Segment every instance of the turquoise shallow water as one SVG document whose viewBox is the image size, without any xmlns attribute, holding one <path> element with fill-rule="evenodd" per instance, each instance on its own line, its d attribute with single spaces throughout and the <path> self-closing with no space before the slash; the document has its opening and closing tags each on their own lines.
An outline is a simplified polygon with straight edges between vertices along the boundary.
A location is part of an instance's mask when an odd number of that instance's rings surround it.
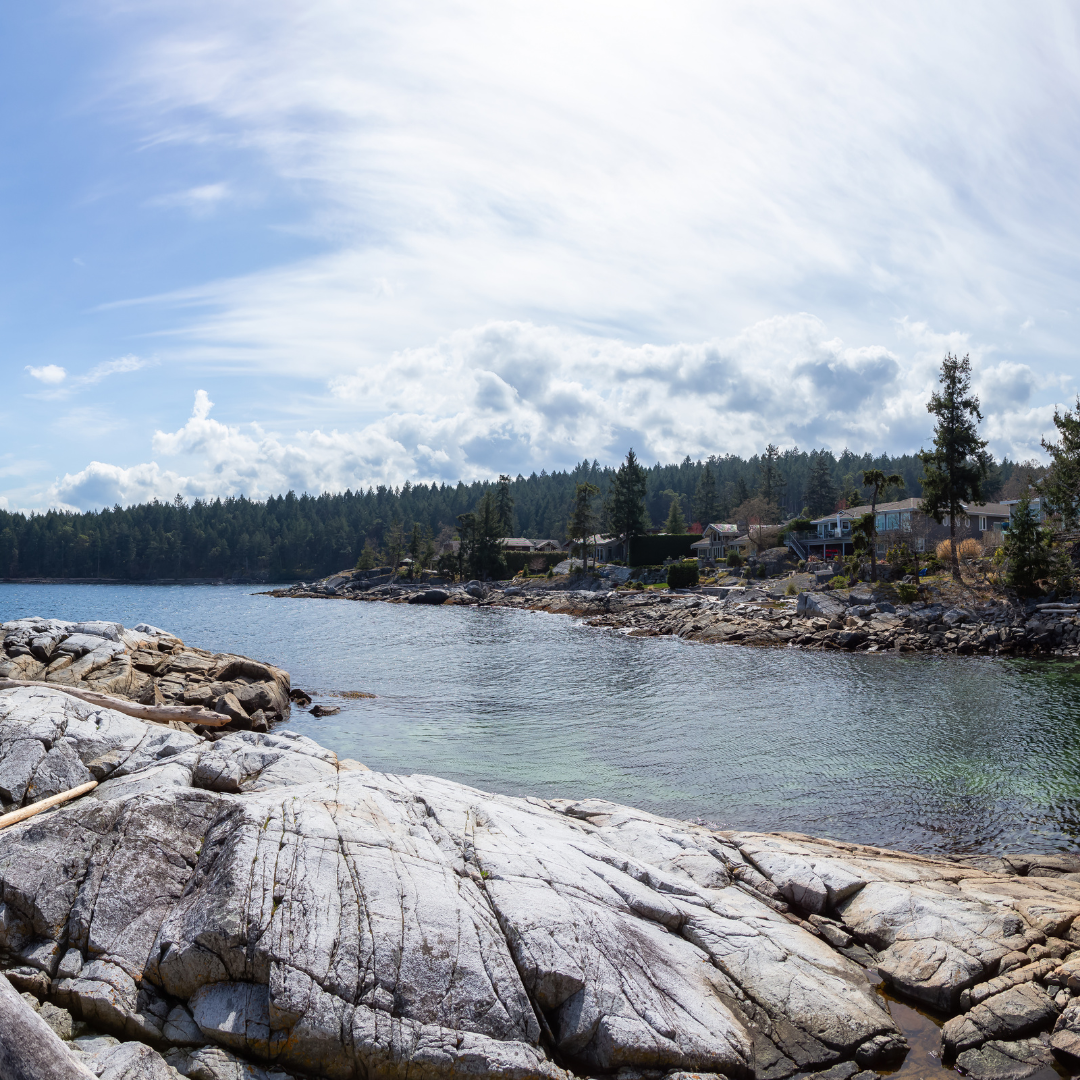
<svg viewBox="0 0 1080 1080">
<path fill-rule="evenodd" d="M 922 851 L 1033 851 L 1075 847 L 1080 829 L 1080 670 L 1074 665 L 968 658 L 847 655 L 692 645 L 669 639 L 631 639 L 556 616 L 491 609 L 409 607 L 374 603 L 273 599 L 245 587 L 41 586 L 0 584 L 0 615 L 5 620 L 30 615 L 148 621 L 208 649 L 239 652 L 283 666 L 317 700 L 343 707 L 340 715 L 320 720 L 295 710 L 290 726 L 378 770 L 433 773 L 505 793 L 607 798 L 724 827 L 785 829 Z M 374 699 L 340 699 L 342 691 L 374 693 Z"/>
</svg>

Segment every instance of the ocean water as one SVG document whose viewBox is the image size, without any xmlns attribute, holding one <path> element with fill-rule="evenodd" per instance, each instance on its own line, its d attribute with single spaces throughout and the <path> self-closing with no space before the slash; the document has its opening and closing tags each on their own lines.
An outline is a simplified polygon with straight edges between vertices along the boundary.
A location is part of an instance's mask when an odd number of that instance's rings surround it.
<svg viewBox="0 0 1080 1080">
<path fill-rule="evenodd" d="M 841 654 L 694 645 L 671 639 L 633 639 L 559 616 L 494 609 L 424 607 L 324 600 L 287 600 L 258 595 L 252 587 L 30 585 L 0 584 L 0 615 L 5 620 L 32 615 L 151 622 L 202 648 L 241 653 L 280 665 L 319 703 L 339 705 L 341 714 L 319 720 L 295 708 L 289 726 L 379 771 L 440 774 L 486 790 L 551 797 L 600 797 L 726 828 L 783 829 L 920 851 L 958 852 L 1041 851 L 1075 848 L 1080 826 L 1080 668 L 1075 664 L 972 658 Z"/>
</svg>

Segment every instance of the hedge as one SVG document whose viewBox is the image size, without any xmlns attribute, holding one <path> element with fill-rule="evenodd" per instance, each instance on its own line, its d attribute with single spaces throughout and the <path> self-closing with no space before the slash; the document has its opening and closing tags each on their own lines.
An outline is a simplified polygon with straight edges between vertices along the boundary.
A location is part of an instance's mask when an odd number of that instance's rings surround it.
<svg viewBox="0 0 1080 1080">
<path fill-rule="evenodd" d="M 667 575 L 667 585 L 672 589 L 696 586 L 699 581 L 698 565 L 696 560 L 672 563 L 668 566 Z"/>
<path fill-rule="evenodd" d="M 567 552 L 532 552 L 508 551 L 502 554 L 511 577 L 527 567 L 530 573 L 545 573 L 549 567 L 553 567 L 568 557 Z"/>
<path fill-rule="evenodd" d="M 667 558 L 684 559 L 693 557 L 690 545 L 701 540 L 701 534 L 670 534 L 648 535 L 634 537 L 631 541 L 629 565 L 633 567 L 661 563 Z"/>
</svg>

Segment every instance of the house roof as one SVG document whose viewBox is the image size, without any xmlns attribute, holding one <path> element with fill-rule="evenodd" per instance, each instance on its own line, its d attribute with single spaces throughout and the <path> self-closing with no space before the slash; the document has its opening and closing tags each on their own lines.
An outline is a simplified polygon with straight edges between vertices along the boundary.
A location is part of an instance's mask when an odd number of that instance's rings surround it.
<svg viewBox="0 0 1080 1080">
<path fill-rule="evenodd" d="M 704 528 L 715 530 L 719 535 L 738 534 L 738 524 L 714 523 L 710 523 Z"/>
</svg>

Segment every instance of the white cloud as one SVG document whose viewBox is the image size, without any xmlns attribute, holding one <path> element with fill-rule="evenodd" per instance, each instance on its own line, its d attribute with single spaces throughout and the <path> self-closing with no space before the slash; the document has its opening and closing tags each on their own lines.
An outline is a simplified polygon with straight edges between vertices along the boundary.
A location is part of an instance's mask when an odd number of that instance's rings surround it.
<svg viewBox="0 0 1080 1080">
<path fill-rule="evenodd" d="M 211 184 L 196 186 L 180 191 L 164 194 L 147 200 L 147 206 L 184 209 L 195 216 L 205 216 L 213 212 L 220 203 L 232 196 L 230 185 L 224 181 Z"/>
<path fill-rule="evenodd" d="M 47 392 L 42 392 L 37 396 L 52 400 L 69 398 L 78 391 L 97 384 L 114 375 L 134 372 L 158 364 L 157 358 L 143 358 L 133 354 L 129 354 L 113 360 L 101 362 L 82 374 L 69 379 L 67 369 L 54 365 L 48 365 L 41 368 L 27 367 L 27 371 L 35 378 L 55 388 Z"/>
<path fill-rule="evenodd" d="M 271 0 L 255 9 L 240 0 L 157 0 L 145 22 L 138 7 L 123 8 L 137 44 L 114 92 L 145 127 L 147 146 L 241 148 L 299 196 L 305 231 L 330 244 L 325 255 L 179 291 L 171 347 L 189 361 L 221 360 L 283 375 L 297 367 L 331 378 L 367 361 L 377 369 L 394 351 L 494 319 L 556 324 L 633 341 L 707 340 L 784 311 L 812 310 L 853 337 L 878 340 L 893 317 L 969 328 L 1004 349 L 1024 347 L 1035 316 L 1050 342 L 1071 342 L 1075 289 L 1072 181 L 1080 162 L 1069 119 L 1080 98 L 1077 13 L 1053 4 L 1039 17 L 1002 2 L 969 9 L 913 2 L 903 12 L 834 2 L 785 11 L 691 2 L 661 10 L 631 3 L 488 5 L 471 0 L 443 5 L 347 6 L 336 0 Z M 230 195 L 228 180 L 163 197 L 188 206 L 212 205 Z"/>
<path fill-rule="evenodd" d="M 929 443 L 932 424 L 925 407 L 941 358 L 939 335 L 922 325 L 903 328 L 926 348 L 903 357 L 880 345 L 848 346 L 812 315 L 767 319 L 728 339 L 672 345 L 638 345 L 526 323 L 490 323 L 450 335 L 434 344 L 398 352 L 376 377 L 366 370 L 334 381 L 333 394 L 346 411 L 371 418 L 346 431 L 313 429 L 284 435 L 251 423 L 227 423 L 210 416 L 213 404 L 205 390 L 197 390 L 191 417 L 177 430 L 153 435 L 154 461 L 126 468 L 96 462 L 54 486 L 51 501 L 78 508 L 181 493 L 204 498 L 243 494 L 260 499 L 290 489 L 320 492 L 421 480 L 447 482 L 568 467 L 586 457 L 615 463 L 632 444 L 645 461 L 668 461 L 728 452 L 754 454 L 770 441 L 786 446 L 910 450 Z M 1050 423 L 1053 407 L 1029 401 L 1042 383 L 1025 366 L 1002 362 L 989 367 L 976 360 L 975 381 L 987 398 L 987 431 L 997 452 L 1030 457 Z"/>
<path fill-rule="evenodd" d="M 56 385 L 62 383 L 67 377 L 67 373 L 64 367 L 53 364 L 38 367 L 27 365 L 25 370 L 34 378 L 49 385 Z"/>
</svg>

